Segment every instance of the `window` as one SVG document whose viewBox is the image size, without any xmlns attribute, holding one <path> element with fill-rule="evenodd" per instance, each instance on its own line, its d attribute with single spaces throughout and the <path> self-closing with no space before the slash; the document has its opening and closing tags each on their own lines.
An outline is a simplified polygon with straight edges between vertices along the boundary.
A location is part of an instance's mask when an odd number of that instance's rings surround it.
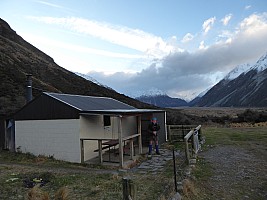
<svg viewBox="0 0 267 200">
<path fill-rule="evenodd" d="M 111 121 L 110 116 L 108 116 L 104 115 L 104 126 L 111 126 Z"/>
</svg>

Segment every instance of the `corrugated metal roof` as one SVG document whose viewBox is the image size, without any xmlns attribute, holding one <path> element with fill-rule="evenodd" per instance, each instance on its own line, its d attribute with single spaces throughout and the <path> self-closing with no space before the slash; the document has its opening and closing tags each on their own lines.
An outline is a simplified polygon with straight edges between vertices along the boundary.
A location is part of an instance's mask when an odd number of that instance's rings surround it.
<svg viewBox="0 0 267 200">
<path fill-rule="evenodd" d="M 81 95 L 63 94 L 57 93 L 43 93 L 45 94 L 60 101 L 73 107 L 81 111 L 82 112 L 94 111 L 113 110 L 130 110 L 134 109 L 135 110 L 136 108 L 126 104 L 114 99 L 106 97 L 83 96 Z"/>
</svg>

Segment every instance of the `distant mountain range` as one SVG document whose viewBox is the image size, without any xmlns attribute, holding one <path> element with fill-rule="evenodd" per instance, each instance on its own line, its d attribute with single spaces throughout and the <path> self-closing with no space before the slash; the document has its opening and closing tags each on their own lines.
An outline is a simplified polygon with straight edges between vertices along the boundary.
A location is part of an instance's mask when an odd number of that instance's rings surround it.
<svg viewBox="0 0 267 200">
<path fill-rule="evenodd" d="M 199 95 L 191 101 L 187 102 L 181 99 L 169 97 L 168 95 L 143 95 L 135 99 L 161 107 L 170 107 L 189 106 L 212 107 L 267 107 L 267 54 L 265 54 L 254 64 L 245 64 L 236 66 L 233 70 L 226 75 L 222 80 L 210 89 L 206 91 Z"/>
<path fill-rule="evenodd" d="M 150 104 L 160 107 L 173 107 L 188 106 L 188 104 L 185 100 L 178 98 L 172 98 L 165 94 L 166 95 L 143 95 L 139 97 L 136 98 L 137 100 Z"/>
</svg>

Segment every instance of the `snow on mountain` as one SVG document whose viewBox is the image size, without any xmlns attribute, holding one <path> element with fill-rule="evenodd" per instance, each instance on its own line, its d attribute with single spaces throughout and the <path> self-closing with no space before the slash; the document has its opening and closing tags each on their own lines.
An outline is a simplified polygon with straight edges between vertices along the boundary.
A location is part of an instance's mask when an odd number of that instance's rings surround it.
<svg viewBox="0 0 267 200">
<path fill-rule="evenodd" d="M 251 66 L 252 65 L 247 63 L 245 64 L 238 65 L 223 78 L 226 80 L 232 80 L 236 78 L 241 74 L 247 72 L 249 69 L 250 71 Z"/>
<path fill-rule="evenodd" d="M 261 57 L 252 68 L 253 69 L 257 69 L 258 72 L 265 70 L 267 67 L 267 53 Z"/>
<path fill-rule="evenodd" d="M 203 91 L 204 92 L 198 93 L 200 94 L 196 96 L 198 97 L 201 97 L 205 95 L 213 86 L 210 86 L 210 87 Z"/>
<path fill-rule="evenodd" d="M 86 79 L 87 80 L 88 80 L 100 86 L 104 87 L 108 89 L 113 90 L 113 89 L 99 82 L 95 79 L 88 75 L 77 72 L 74 72 L 75 74 Z"/>
<path fill-rule="evenodd" d="M 143 96 L 155 96 L 166 95 L 166 93 L 161 90 L 157 88 L 153 87 L 146 91 L 140 91 L 142 90 L 136 91 L 131 92 L 130 97 L 137 98 Z"/>
<path fill-rule="evenodd" d="M 266 107 L 267 105 L 267 58 L 267 54 L 263 55 L 259 60 L 252 65 L 244 64 L 246 65 L 240 65 L 230 72 L 227 76 L 214 86 L 202 97 L 193 105 L 196 106 L 204 106 L 208 107 L 210 106 L 217 107 L 215 106 L 224 107 Z"/>
<path fill-rule="evenodd" d="M 101 85 L 101 83 L 100 83 L 96 80 L 90 76 L 88 75 L 77 72 L 73 72 L 76 74 L 86 79 L 87 80 L 88 80 L 96 84 Z"/>
<path fill-rule="evenodd" d="M 267 67 L 267 53 L 261 57 L 254 65 L 248 63 L 244 64 L 238 65 L 224 77 L 224 80 L 232 80 L 236 78 L 243 73 L 246 73 L 251 70 L 255 69 L 259 72 L 265 70 Z"/>
</svg>

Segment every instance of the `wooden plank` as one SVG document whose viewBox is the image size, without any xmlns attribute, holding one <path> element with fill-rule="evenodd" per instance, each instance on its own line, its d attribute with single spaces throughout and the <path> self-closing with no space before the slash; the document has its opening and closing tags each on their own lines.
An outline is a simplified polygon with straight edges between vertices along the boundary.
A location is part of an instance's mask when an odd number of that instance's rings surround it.
<svg viewBox="0 0 267 200">
<path fill-rule="evenodd" d="M 133 138 L 132 140 L 131 138 L 130 143 L 130 159 L 133 160 L 134 150 Z"/>
<path fill-rule="evenodd" d="M 119 122 L 118 125 L 118 132 L 119 148 L 119 155 L 120 167 L 123 167 L 123 146 L 122 131 L 122 116 L 120 116 L 118 122 Z"/>
<path fill-rule="evenodd" d="M 105 141 L 114 140 L 114 138 L 79 138 L 82 140 L 101 140 Z"/>
<path fill-rule="evenodd" d="M 184 138 L 185 144 L 185 154 L 187 162 L 188 165 L 189 163 L 190 157 L 189 153 L 188 140 L 192 135 L 194 132 L 192 129 Z"/>
<path fill-rule="evenodd" d="M 186 139 L 186 141 L 191 137 L 194 132 L 192 129 L 184 138 L 185 141 Z"/>
<path fill-rule="evenodd" d="M 99 160 L 100 164 L 103 164 L 103 160 L 102 149 L 102 140 L 98 140 L 98 144 L 99 154 Z"/>
<path fill-rule="evenodd" d="M 132 179 L 128 178 L 129 177 L 124 177 L 122 180 L 123 188 L 122 186 L 123 190 L 123 198 L 121 199 L 126 200 L 133 200 L 137 199 L 137 188 L 135 184 Z"/>
<path fill-rule="evenodd" d="M 133 134 L 135 135 L 131 135 L 123 138 L 123 141 L 127 140 L 140 136 L 140 134 Z"/>
<path fill-rule="evenodd" d="M 137 117 L 138 123 L 138 128 L 137 126 L 138 130 L 138 134 L 139 134 L 138 140 L 139 154 L 142 154 L 142 138 L 141 131 L 142 133 L 141 128 L 142 130 L 141 123 L 141 116 L 139 116 Z"/>
<path fill-rule="evenodd" d="M 195 154 L 197 153 L 196 148 L 198 148 L 198 145 L 194 144 L 197 142 L 198 144 L 198 138 L 194 137 L 194 133 L 199 131 L 201 129 L 201 125 L 197 126 L 194 130 L 192 130 L 184 137 L 185 145 L 185 154 L 188 165 L 190 162 L 190 160 L 189 148 L 188 141 L 191 136 L 192 138 L 192 145 L 193 149 L 192 153 L 196 153 Z"/>
<path fill-rule="evenodd" d="M 81 163 L 84 163 L 84 142 L 81 138 L 80 140 L 80 144 L 81 152 Z"/>
<path fill-rule="evenodd" d="M 171 126 L 169 124 L 167 127 L 167 131 L 168 139 L 166 140 L 171 141 L 172 140 L 171 135 L 172 137 L 171 130 Z"/>
<path fill-rule="evenodd" d="M 188 140 L 186 138 L 185 143 L 185 153 L 187 164 L 189 164 L 190 157 L 189 152 L 188 144 Z"/>
</svg>

